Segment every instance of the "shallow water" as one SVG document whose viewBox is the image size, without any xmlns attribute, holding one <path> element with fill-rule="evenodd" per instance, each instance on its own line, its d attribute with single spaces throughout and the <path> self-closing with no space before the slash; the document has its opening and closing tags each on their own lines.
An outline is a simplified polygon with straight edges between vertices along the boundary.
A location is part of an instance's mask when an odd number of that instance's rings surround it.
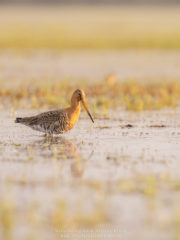
<svg viewBox="0 0 180 240">
<path fill-rule="evenodd" d="M 96 119 L 93 125 L 83 112 L 80 119 L 74 129 L 64 135 L 46 139 L 41 133 L 32 130 L 22 125 L 14 123 L 15 115 L 26 116 L 37 113 L 37 111 L 17 110 L 16 115 L 8 110 L 1 109 L 0 120 L 1 124 L 0 133 L 0 183 L 2 200 L 11 197 L 18 214 L 13 231 L 14 239 L 20 239 L 33 233 L 35 237 L 47 239 L 64 239 L 60 236 L 61 226 L 53 228 L 46 223 L 42 224 L 43 220 L 48 219 L 52 212 L 56 212 L 56 201 L 63 201 L 66 205 L 66 218 L 63 218 L 69 231 L 78 220 L 78 226 L 82 231 L 86 217 L 91 216 L 86 225 L 91 229 L 95 225 L 107 223 L 112 225 L 100 225 L 103 230 L 110 228 L 111 239 L 136 239 L 140 238 L 147 239 L 170 239 L 177 236 L 178 222 L 180 215 L 178 216 L 180 196 L 180 122 L 180 109 L 151 112 L 133 113 L 120 110 L 111 112 L 107 118 Z M 26 214 L 31 214 L 32 206 L 36 206 L 39 221 L 29 221 Z M 120 231 L 115 236 L 112 230 L 115 226 Z M 99 239 L 96 234 L 93 239 Z M 108 239 L 107 235 L 102 239 Z"/>
<path fill-rule="evenodd" d="M 15 51 L 10 50 L 0 51 L 0 79 L 4 80 L 3 86 L 7 85 L 8 88 L 20 84 L 28 84 L 28 82 L 33 80 L 35 84 L 40 81 L 41 85 L 44 81 L 51 83 L 55 81 L 66 80 L 74 81 L 87 79 L 91 81 L 102 81 L 108 74 L 113 73 L 117 75 L 118 80 L 130 79 L 147 81 L 152 80 L 160 80 L 164 81 L 168 79 L 172 80 L 180 78 L 180 70 L 179 66 L 180 60 L 180 51 L 150 50 L 130 50 L 105 50 L 99 51 L 95 50 L 87 51 L 65 51 L 57 53 L 56 51 L 44 50 L 24 52 L 20 53 Z"/>
</svg>

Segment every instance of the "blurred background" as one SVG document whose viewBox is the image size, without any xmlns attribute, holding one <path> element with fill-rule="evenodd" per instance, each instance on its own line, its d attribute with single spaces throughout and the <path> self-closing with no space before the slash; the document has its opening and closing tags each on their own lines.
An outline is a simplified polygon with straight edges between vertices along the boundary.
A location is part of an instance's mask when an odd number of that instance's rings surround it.
<svg viewBox="0 0 180 240">
<path fill-rule="evenodd" d="M 15 2 L 20 3 L 46 3 L 50 4 L 55 3 L 64 3 L 68 4 L 68 3 L 72 4 L 81 3 L 82 4 L 86 3 L 90 4 L 97 3 L 103 4 L 105 3 L 110 4 L 114 3 L 118 4 L 125 3 L 125 4 L 130 3 L 148 3 L 146 4 L 156 3 L 154 4 L 163 3 L 161 4 L 168 3 L 170 4 L 175 3 L 179 3 L 179 0 L 150 0 L 152 1 L 146 0 L 110 0 L 112 1 L 108 0 L 50 0 L 30 0 L 1 0 L 1 2 L 10 3 L 8 2 L 13 3 Z"/>
<path fill-rule="evenodd" d="M 1 80 L 19 80 L 34 79 L 38 81 L 41 77 L 51 81 L 60 78 L 83 79 L 100 80 L 108 74 L 115 73 L 120 80 L 131 78 L 136 79 L 163 78 L 180 78 L 179 64 L 180 58 L 178 51 L 180 47 L 180 6 L 178 0 L 158 0 L 154 1 L 138 0 L 134 1 L 116 0 L 109 1 L 105 0 L 82 1 L 74 0 L 50 1 L 34 0 L 1 0 L 0 9 L 0 54 Z"/>
<path fill-rule="evenodd" d="M 1 1 L 0 16 L 0 25 L 1 29 L 0 38 L 0 48 L 47 48 L 59 50 L 70 49 L 107 49 L 140 48 L 151 48 L 176 49 L 180 47 L 180 30 L 179 26 L 180 14 L 180 9 L 177 0 L 171 0 L 146 1 L 141 0 L 133 1 L 115 0 L 110 2 L 106 0 L 82 1 L 74 1 L 70 0 L 66 1 L 32 1 L 9 1 Z"/>
<path fill-rule="evenodd" d="M 82 82 L 103 82 L 108 76 L 113 74 L 115 81 L 124 81 L 131 80 L 147 82 L 170 81 L 179 80 L 180 76 L 180 29 L 179 25 L 180 21 L 180 5 L 178 0 L 160 0 L 154 1 L 138 0 L 134 1 L 116 0 L 111 1 L 103 0 L 79 1 L 81 0 L 44 1 L 40 0 L 36 1 L 1 0 L 0 9 L 0 81 L 4 88 L 18 87 L 19 84 L 28 85 L 32 83 L 42 85 L 42 81 L 52 85 L 56 83 L 65 81 L 78 86 L 82 86 Z"/>
</svg>

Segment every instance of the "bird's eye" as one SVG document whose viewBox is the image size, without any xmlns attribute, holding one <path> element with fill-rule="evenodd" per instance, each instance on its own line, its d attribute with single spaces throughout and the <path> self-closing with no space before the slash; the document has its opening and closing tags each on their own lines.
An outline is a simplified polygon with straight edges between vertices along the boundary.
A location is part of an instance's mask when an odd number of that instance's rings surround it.
<svg viewBox="0 0 180 240">
<path fill-rule="evenodd" d="M 82 97 L 81 93 L 78 94 L 80 101 L 82 98 Z"/>
</svg>

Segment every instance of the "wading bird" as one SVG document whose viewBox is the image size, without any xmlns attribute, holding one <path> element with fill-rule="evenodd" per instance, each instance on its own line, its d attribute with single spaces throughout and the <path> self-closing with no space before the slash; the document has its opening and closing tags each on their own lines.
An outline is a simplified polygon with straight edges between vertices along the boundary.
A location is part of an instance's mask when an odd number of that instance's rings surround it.
<svg viewBox="0 0 180 240">
<path fill-rule="evenodd" d="M 73 128 L 77 121 L 80 113 L 80 102 L 82 103 L 89 116 L 93 123 L 94 123 L 94 121 L 90 113 L 89 112 L 85 102 L 85 94 L 83 90 L 79 89 L 77 89 L 73 94 L 71 98 L 71 106 L 67 108 L 58 110 L 45 112 L 35 116 L 29 117 L 20 118 L 16 118 L 15 123 L 20 123 L 25 125 L 35 130 L 46 133 L 51 135 L 54 134 L 61 134 L 66 132 Z"/>
</svg>

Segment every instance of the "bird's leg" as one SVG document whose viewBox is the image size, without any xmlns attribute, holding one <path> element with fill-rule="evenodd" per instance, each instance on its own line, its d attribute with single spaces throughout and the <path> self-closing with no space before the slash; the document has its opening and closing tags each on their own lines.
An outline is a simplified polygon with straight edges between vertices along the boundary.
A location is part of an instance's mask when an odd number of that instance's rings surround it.
<svg viewBox="0 0 180 240">
<path fill-rule="evenodd" d="M 56 138 L 57 135 L 54 133 L 52 134 L 52 138 Z"/>
<path fill-rule="evenodd" d="M 45 133 L 46 140 L 48 141 L 48 139 L 49 135 L 47 131 Z"/>
</svg>

